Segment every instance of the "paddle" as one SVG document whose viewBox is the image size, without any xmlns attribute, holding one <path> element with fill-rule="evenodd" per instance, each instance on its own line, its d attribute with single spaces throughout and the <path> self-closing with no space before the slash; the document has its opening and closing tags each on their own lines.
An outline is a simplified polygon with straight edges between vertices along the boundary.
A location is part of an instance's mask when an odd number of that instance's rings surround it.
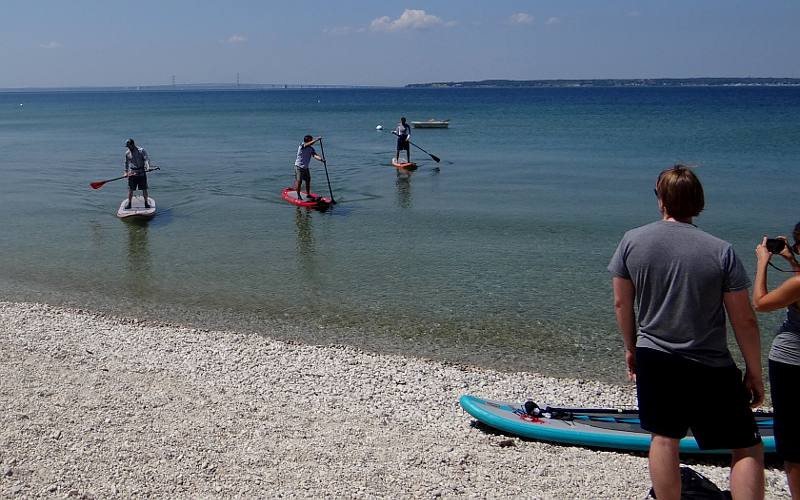
<svg viewBox="0 0 800 500">
<path fill-rule="evenodd" d="M 327 169 L 326 156 L 325 156 L 322 138 L 319 139 L 320 148 L 322 155 L 323 160 L 322 160 L 324 167 L 330 195 L 331 199 L 331 204 L 335 204 L 337 203 L 334 198 L 332 191 L 329 177 Z"/>
<path fill-rule="evenodd" d="M 551 418 L 558 419 L 573 420 L 608 421 L 626 423 L 638 423 L 638 417 L 631 416 L 627 417 L 613 415 L 638 414 L 637 410 L 628 410 L 608 408 L 567 408 L 551 407 L 547 405 L 542 408 L 532 401 L 526 401 L 523 406 L 526 413 L 531 416 L 536 417 L 544 416 L 542 414 L 550 414 Z M 761 427 L 769 427 L 773 424 L 771 420 L 773 413 L 768 411 L 760 410 L 753 410 L 754 417 L 762 420 L 757 420 L 757 425 Z"/>
<path fill-rule="evenodd" d="M 92 189 L 98 189 L 107 183 L 128 177 L 127 175 L 101 181 L 92 182 L 89 184 Z M 144 172 L 148 172 L 156 170 L 160 170 L 160 167 L 154 166 Z"/>
<path fill-rule="evenodd" d="M 437 163 L 441 161 L 439 157 L 428 152 L 422 148 L 415 144 L 409 140 L 408 142 L 415 147 L 420 150 L 427 154 Z M 397 131 L 392 131 L 392 134 L 397 135 Z"/>
<path fill-rule="evenodd" d="M 523 406 L 527 414 L 533 416 L 539 416 L 545 413 L 550 413 L 555 418 L 560 418 L 565 415 L 569 415 L 572 416 L 576 414 L 586 413 L 617 414 L 625 413 L 627 410 L 608 408 L 565 408 L 551 407 L 547 405 L 543 408 L 539 407 L 534 401 L 526 401 Z"/>
</svg>

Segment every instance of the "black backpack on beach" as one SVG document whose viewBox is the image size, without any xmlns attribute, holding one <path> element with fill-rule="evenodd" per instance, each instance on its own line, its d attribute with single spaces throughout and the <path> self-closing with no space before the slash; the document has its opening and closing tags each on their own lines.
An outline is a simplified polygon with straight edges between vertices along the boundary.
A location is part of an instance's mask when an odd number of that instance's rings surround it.
<svg viewBox="0 0 800 500">
<path fill-rule="evenodd" d="M 732 498 L 730 492 L 721 490 L 710 480 L 687 466 L 680 467 L 681 487 L 681 500 L 729 500 Z M 651 487 L 647 498 L 657 499 L 653 488 Z"/>
</svg>

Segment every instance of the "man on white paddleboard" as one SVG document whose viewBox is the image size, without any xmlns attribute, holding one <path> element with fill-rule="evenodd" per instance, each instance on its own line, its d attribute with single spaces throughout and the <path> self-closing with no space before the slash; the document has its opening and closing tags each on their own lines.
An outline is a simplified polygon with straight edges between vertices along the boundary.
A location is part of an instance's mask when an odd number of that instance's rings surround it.
<svg viewBox="0 0 800 500">
<path fill-rule="evenodd" d="M 143 148 L 137 147 L 133 139 L 129 138 L 126 142 L 127 150 L 125 154 L 124 169 L 124 174 L 128 179 L 128 201 L 124 209 L 130 209 L 133 195 L 135 190 L 139 189 L 143 191 L 144 203 L 144 208 L 150 208 L 148 194 L 148 188 L 146 172 L 150 167 L 148 154 Z"/>
</svg>

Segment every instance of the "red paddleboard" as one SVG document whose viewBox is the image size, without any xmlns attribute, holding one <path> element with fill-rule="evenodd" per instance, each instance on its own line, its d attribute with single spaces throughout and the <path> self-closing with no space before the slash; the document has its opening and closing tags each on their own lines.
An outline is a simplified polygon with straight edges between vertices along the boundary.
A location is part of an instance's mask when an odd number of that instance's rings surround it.
<svg viewBox="0 0 800 500">
<path fill-rule="evenodd" d="M 306 191 L 301 191 L 302 200 L 298 199 L 296 190 L 292 187 L 286 187 L 282 193 L 282 198 L 288 202 L 295 205 L 311 208 L 324 209 L 328 208 L 332 202 L 331 198 L 325 197 L 321 197 L 313 193 L 309 195 Z"/>
<path fill-rule="evenodd" d="M 396 168 L 399 169 L 412 171 L 417 169 L 417 164 L 412 162 L 403 162 L 397 161 L 397 159 L 393 157 L 391 161 L 392 165 Z"/>
</svg>

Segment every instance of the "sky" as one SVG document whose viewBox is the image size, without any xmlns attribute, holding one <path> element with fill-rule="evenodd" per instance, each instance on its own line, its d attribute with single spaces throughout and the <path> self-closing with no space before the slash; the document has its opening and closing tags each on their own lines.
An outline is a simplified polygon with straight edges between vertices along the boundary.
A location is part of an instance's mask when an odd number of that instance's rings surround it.
<svg viewBox="0 0 800 500">
<path fill-rule="evenodd" d="M 364 85 L 404 85 L 408 83 L 494 79 L 663 78 L 712 77 L 800 77 L 800 3 L 796 0 L 663 0 L 659 1 L 547 0 L 420 0 L 408 2 L 382 2 L 374 0 L 315 0 L 295 1 L 219 0 L 0 0 L 0 88 L 87 86 L 121 86 L 171 84 L 192 84 L 236 82 L 237 72 L 242 83 Z"/>
</svg>

